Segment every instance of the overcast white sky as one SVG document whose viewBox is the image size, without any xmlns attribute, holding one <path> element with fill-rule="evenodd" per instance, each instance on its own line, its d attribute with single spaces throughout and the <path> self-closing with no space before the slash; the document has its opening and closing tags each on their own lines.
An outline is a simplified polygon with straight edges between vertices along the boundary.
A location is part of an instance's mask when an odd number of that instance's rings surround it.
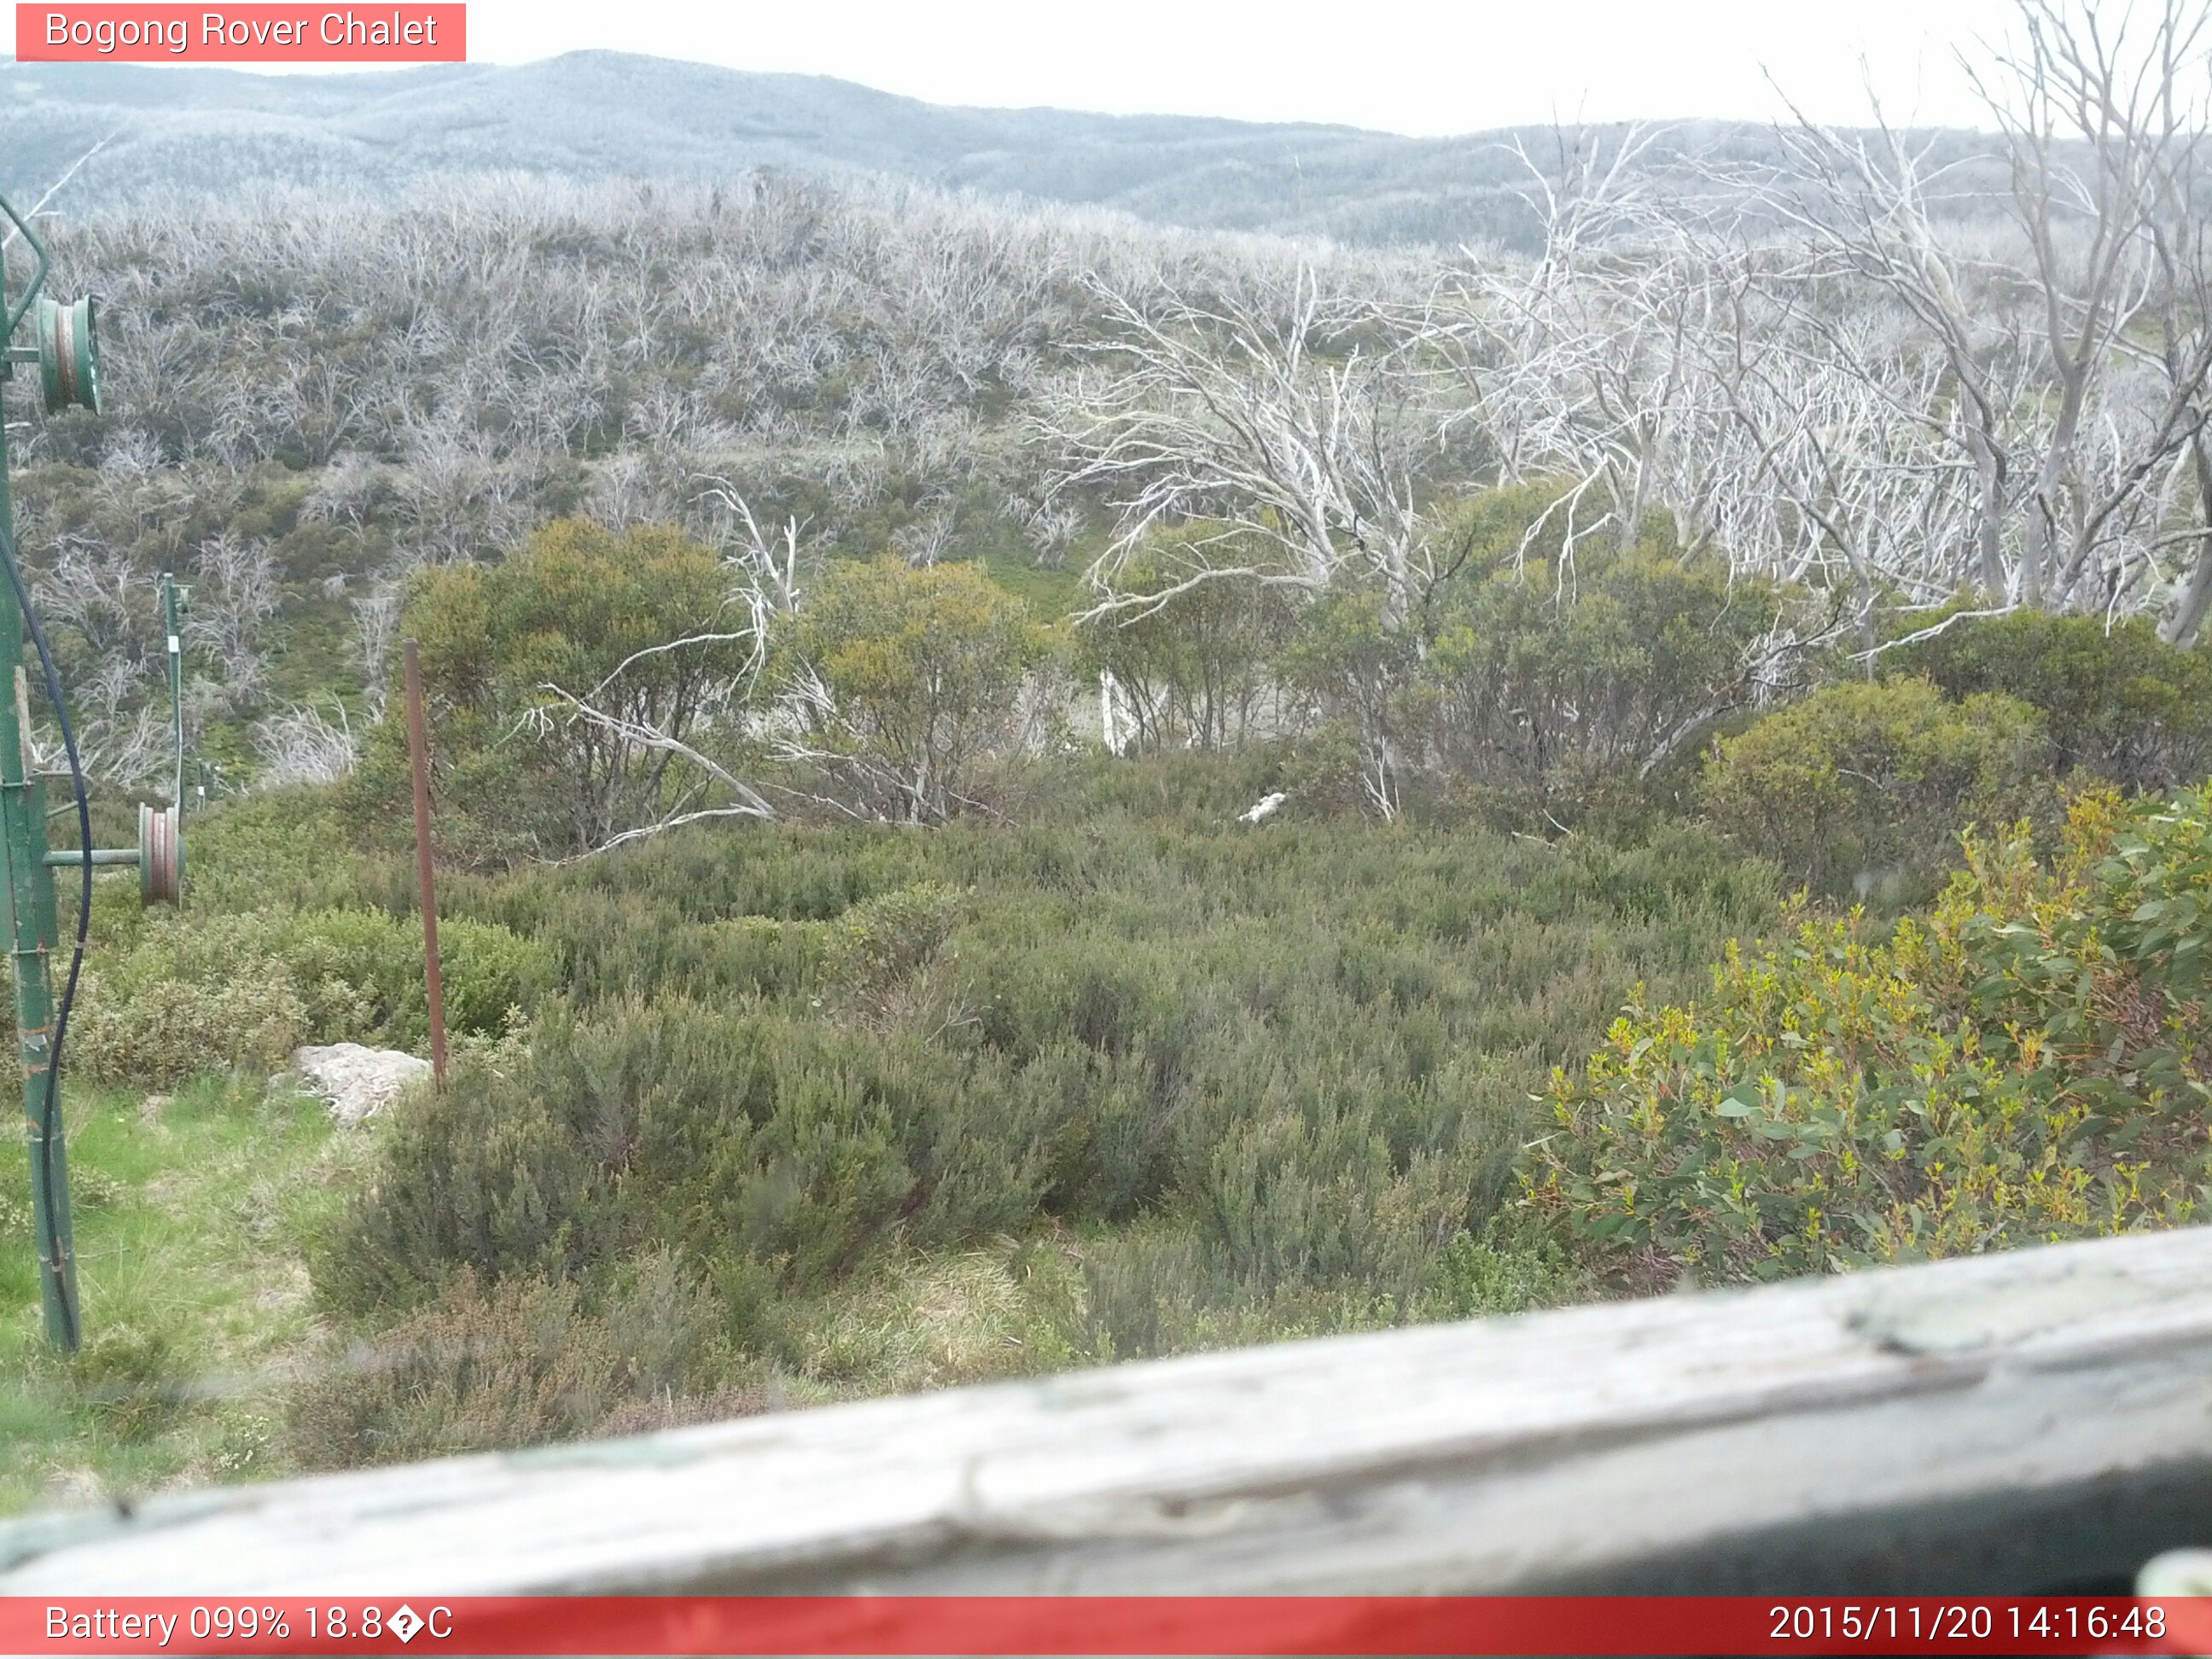
<svg viewBox="0 0 2212 1659">
<path fill-rule="evenodd" d="M 1896 119 L 1969 124 L 1976 113 L 1952 56 L 1956 46 L 2003 31 L 2009 0 L 1358 0 L 1326 5 L 1298 0 L 1103 0 L 1083 6 L 1039 0 L 472 0 L 469 10 L 471 59 L 516 64 L 584 47 L 618 49 L 756 70 L 823 73 L 939 102 L 1331 121 L 1416 134 L 1444 134 L 1563 117 L 1594 119 L 1718 116 L 1766 119 L 1780 110 L 1769 76 L 1816 118 L 1850 121 L 1865 112 L 1863 65 Z"/>
</svg>

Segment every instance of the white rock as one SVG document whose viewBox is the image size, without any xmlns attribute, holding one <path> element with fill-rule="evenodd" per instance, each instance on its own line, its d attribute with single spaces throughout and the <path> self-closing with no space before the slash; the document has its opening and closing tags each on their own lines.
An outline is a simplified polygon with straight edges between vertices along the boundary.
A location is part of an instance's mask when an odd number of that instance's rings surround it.
<svg viewBox="0 0 2212 1659">
<path fill-rule="evenodd" d="M 432 1072 L 429 1062 L 402 1052 L 349 1043 L 302 1047 L 293 1054 L 293 1067 L 311 1090 L 327 1100 L 332 1116 L 342 1125 L 352 1126 L 380 1110 Z"/>
</svg>

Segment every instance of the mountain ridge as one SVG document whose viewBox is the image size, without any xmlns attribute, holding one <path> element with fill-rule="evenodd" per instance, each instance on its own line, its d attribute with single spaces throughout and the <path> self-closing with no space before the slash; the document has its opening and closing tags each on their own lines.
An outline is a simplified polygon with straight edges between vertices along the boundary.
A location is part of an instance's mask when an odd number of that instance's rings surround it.
<svg viewBox="0 0 2212 1659">
<path fill-rule="evenodd" d="M 1511 145 L 1549 137 L 1543 129 L 1500 129 L 1437 139 L 1321 123 L 1256 124 L 1216 117 L 1073 112 L 1043 106 L 941 106 L 825 76 L 750 71 L 610 51 L 586 51 L 516 65 L 463 64 L 330 76 L 266 76 L 215 67 L 0 62 L 0 155 L 9 158 L 7 187 L 32 200 L 98 144 L 52 205 L 61 213 L 97 211 L 156 193 L 226 194 L 268 182 L 395 195 L 428 174 L 520 171 L 579 178 L 727 179 L 763 166 L 830 174 L 868 173 L 991 195 L 1120 210 L 1152 222 L 1197 228 L 1326 236 L 1352 244 L 1522 242 L 1533 227 L 1517 190 L 1527 175 Z M 1687 121 L 1652 156 L 1662 167 L 1677 148 L 1758 149 L 1764 129 L 1750 124 Z"/>
</svg>

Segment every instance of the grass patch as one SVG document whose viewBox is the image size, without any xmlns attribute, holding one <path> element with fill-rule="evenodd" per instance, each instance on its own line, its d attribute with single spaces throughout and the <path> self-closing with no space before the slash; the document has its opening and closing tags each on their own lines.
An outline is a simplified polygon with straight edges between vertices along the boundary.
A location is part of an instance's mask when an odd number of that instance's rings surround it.
<svg viewBox="0 0 2212 1659">
<path fill-rule="evenodd" d="M 283 1395 L 295 1370 L 311 1361 L 319 1333 L 301 1243 L 334 1212 L 362 1164 L 367 1137 L 338 1135 L 319 1103 L 281 1091 L 268 1093 L 258 1079 L 204 1079 L 168 1096 L 70 1091 L 67 1108 L 85 1348 L 72 1360 L 45 1341 L 23 1177 L 10 1172 L 0 1253 L 0 1510 L 127 1497 L 158 1487 L 255 1479 L 272 1471 Z"/>
</svg>

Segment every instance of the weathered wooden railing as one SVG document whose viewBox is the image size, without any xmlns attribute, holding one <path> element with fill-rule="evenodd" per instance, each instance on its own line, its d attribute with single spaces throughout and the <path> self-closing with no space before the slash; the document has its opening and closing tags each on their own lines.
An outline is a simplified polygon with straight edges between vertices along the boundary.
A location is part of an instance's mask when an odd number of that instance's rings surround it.
<svg viewBox="0 0 2212 1659">
<path fill-rule="evenodd" d="M 749 1419 L 639 1438 L 184 1495 L 116 1511 L 34 1516 L 0 1528 L 0 1592 L 475 1593 L 586 1590 L 1118 1592 L 1686 1590 L 2001 1593 L 2124 1588 L 2143 1560 L 2173 1546 L 2212 1541 L 2212 1231 L 2197 1229 L 1808 1282 L 1235 1352 Z"/>
</svg>

